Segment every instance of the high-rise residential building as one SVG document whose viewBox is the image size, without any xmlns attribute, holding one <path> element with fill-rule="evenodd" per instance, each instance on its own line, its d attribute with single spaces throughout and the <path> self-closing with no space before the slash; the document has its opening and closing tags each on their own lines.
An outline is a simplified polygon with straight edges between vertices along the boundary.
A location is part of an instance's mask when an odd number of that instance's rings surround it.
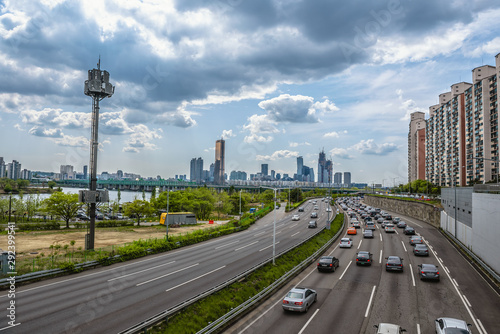
<svg viewBox="0 0 500 334">
<path fill-rule="evenodd" d="M 340 172 L 336 172 L 334 175 L 334 182 L 332 183 L 339 185 L 343 184 L 342 183 L 342 173 Z"/>
<path fill-rule="evenodd" d="M 247 173 L 243 171 L 231 171 L 230 176 L 230 180 L 241 180 L 246 181 L 247 179 Z"/>
<path fill-rule="evenodd" d="M 75 175 L 74 168 L 72 165 L 61 165 L 60 168 L 60 179 L 62 180 L 66 180 L 75 179 Z"/>
<path fill-rule="evenodd" d="M 21 165 L 18 161 L 14 160 L 12 162 L 7 164 L 6 168 L 6 172 L 7 178 L 11 179 L 16 180 L 21 178 Z"/>
<path fill-rule="evenodd" d="M 479 182 L 496 181 L 499 171 L 498 161 L 499 157 L 498 138 L 498 115 L 497 84 L 500 74 L 500 52 L 496 57 L 496 66 L 485 65 L 472 69 L 472 79 L 473 83 L 461 82 L 451 86 L 451 91 L 439 95 L 439 104 L 429 107 L 429 118 L 426 122 L 425 138 L 426 172 L 426 179 L 434 184 L 442 186 L 452 186 L 456 184 L 463 186 Z"/>
<path fill-rule="evenodd" d="M 303 162 L 303 158 L 302 156 L 298 156 L 297 159 L 297 176 L 302 175 L 303 165 L 304 167 Z"/>
<path fill-rule="evenodd" d="M 332 161 L 331 160 L 327 160 L 326 157 L 324 150 L 323 150 L 319 153 L 318 164 L 318 183 L 332 183 L 333 165 Z"/>
<path fill-rule="evenodd" d="M 32 178 L 32 171 L 25 169 L 23 169 L 20 174 L 20 178 L 26 180 L 31 180 Z"/>
<path fill-rule="evenodd" d="M 88 167 L 89 166 L 85 165 L 83 167 L 83 175 L 84 179 L 88 179 Z M 123 175 L 122 176 L 123 178 Z"/>
<path fill-rule="evenodd" d="M 190 163 L 190 181 L 200 183 L 204 180 L 203 173 L 203 160 L 200 156 L 199 158 L 193 158 Z"/>
<path fill-rule="evenodd" d="M 411 114 L 411 118 L 409 126 L 408 141 L 408 182 L 412 182 L 418 179 L 425 180 L 425 130 L 426 124 L 424 112 L 415 112 Z"/>
<path fill-rule="evenodd" d="M 351 173 L 349 172 L 344 172 L 344 184 L 346 187 L 350 187 L 351 183 L 352 183 L 351 178 Z"/>
<path fill-rule="evenodd" d="M 268 164 L 261 164 L 261 172 L 262 176 L 268 176 Z"/>
<path fill-rule="evenodd" d="M 276 176 L 276 174 L 275 170 L 271 170 L 271 174 L 270 175 L 272 180 L 274 180 Z"/>
<path fill-rule="evenodd" d="M 0 157 L 0 178 L 2 178 L 6 177 L 6 167 L 3 157 Z"/>
<path fill-rule="evenodd" d="M 219 185 L 224 184 L 225 176 L 225 140 L 221 139 L 216 141 L 215 152 L 214 178 L 214 183 Z"/>
<path fill-rule="evenodd" d="M 123 171 L 121 170 L 117 170 L 117 178 L 119 179 L 123 179 Z"/>
</svg>

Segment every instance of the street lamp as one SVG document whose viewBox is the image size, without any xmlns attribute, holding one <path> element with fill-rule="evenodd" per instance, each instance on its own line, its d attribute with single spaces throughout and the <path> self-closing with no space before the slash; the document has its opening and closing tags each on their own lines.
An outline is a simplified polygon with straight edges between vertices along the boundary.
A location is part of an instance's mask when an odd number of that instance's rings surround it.
<svg viewBox="0 0 500 334">
<path fill-rule="evenodd" d="M 270 189 L 274 191 L 274 214 L 273 233 L 273 265 L 275 265 L 275 258 L 276 232 L 276 194 L 277 188 L 263 187 L 262 188 Z"/>
<path fill-rule="evenodd" d="M 241 205 L 241 197 L 242 189 L 240 189 L 239 205 L 239 210 L 240 218 L 239 220 L 241 221 L 242 212 Z"/>
</svg>

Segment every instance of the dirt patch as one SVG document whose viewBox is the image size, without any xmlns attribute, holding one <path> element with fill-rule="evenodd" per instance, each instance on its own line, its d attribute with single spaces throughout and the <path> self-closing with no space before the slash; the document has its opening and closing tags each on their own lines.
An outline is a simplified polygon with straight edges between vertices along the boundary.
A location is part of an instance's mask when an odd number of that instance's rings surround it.
<svg viewBox="0 0 500 334">
<path fill-rule="evenodd" d="M 16 232 L 15 239 L 16 253 L 21 256 L 30 256 L 30 253 L 41 253 L 50 254 L 50 245 L 62 245 L 60 246 L 70 245 L 69 250 L 74 248 L 69 244 L 73 239 L 75 242 L 74 249 L 85 248 L 84 244 L 86 231 L 78 231 L 42 232 Z M 139 227 L 137 228 L 124 230 L 108 229 L 96 229 L 94 248 L 97 249 L 113 245 L 118 246 L 131 242 L 135 240 L 144 239 L 164 238 L 166 233 L 165 229 L 161 229 L 154 227 Z M 196 230 L 217 226 L 218 225 L 206 224 L 199 224 L 195 226 L 186 226 L 169 229 L 169 236 L 181 234 Z M 0 249 L 7 250 L 7 234 L 0 236 Z"/>
</svg>

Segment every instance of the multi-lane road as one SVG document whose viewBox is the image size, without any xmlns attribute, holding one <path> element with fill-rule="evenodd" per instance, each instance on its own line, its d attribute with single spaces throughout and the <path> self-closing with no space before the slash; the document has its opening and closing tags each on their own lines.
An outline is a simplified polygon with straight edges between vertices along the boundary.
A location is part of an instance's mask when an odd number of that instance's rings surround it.
<svg viewBox="0 0 500 334">
<path fill-rule="evenodd" d="M 228 329 L 226 333 L 305 333 L 341 333 L 345 334 L 376 333 L 374 325 L 383 322 L 387 322 L 401 325 L 409 333 L 435 333 L 435 319 L 439 317 L 450 317 L 463 319 L 472 324 L 472 333 L 500 333 L 500 296 L 443 236 L 438 230 L 422 221 L 400 216 L 421 235 L 429 246 L 431 253 L 429 257 L 417 257 L 413 255 L 408 236 L 404 235 L 399 228 L 395 234 L 386 234 L 378 223 L 374 239 L 364 239 L 359 229 L 357 235 L 353 236 L 354 244 L 351 249 L 339 248 L 336 242 L 326 254 L 340 258 L 340 267 L 333 273 L 320 273 L 313 265 L 262 305 Z M 284 296 L 292 286 L 301 286 L 315 289 L 318 294 L 318 301 L 304 314 L 284 312 L 281 303 Z M 438 265 L 441 276 L 440 282 L 420 281 L 417 264 L 430 263 Z M 385 258 L 392 255 L 399 256 L 404 259 L 404 272 L 385 272 Z M 355 259 L 356 253 L 361 250 L 373 252 L 374 264 L 368 267 L 356 266 Z M 398 214 L 389 212 L 394 216 Z"/>
<path fill-rule="evenodd" d="M 39 334 L 72 333 L 117 333 L 201 293 L 272 257 L 272 247 L 274 220 L 274 212 L 259 221 L 248 230 L 176 250 L 81 273 L 22 286 L 16 288 L 15 299 L 8 298 L 7 291 L 0 295 L 0 307 L 4 314 L 0 319 L 0 331 L 11 333 L 35 333 Z M 307 203 L 299 221 L 291 221 L 291 215 L 286 215 L 283 208 L 276 210 L 276 254 L 289 248 L 317 232 L 317 229 L 307 229 L 310 214 L 313 210 L 318 212 L 318 227 L 325 226 L 327 217 L 326 204 L 318 200 L 318 209 L 314 210 L 312 203 Z M 15 327 L 10 327 L 7 308 L 11 300 L 15 300 Z"/>
</svg>

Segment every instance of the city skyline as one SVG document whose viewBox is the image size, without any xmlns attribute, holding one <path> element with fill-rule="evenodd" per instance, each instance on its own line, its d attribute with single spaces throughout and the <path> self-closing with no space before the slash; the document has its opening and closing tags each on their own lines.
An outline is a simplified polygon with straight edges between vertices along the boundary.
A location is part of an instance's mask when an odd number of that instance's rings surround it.
<svg viewBox="0 0 500 334">
<path fill-rule="evenodd" d="M 500 50 L 500 5 L 492 2 L 417 2 L 395 1 L 384 3 L 308 3 L 299 1 L 280 5 L 276 2 L 181 2 L 159 5 L 147 1 L 109 4 L 102 11 L 75 1 L 40 2 L 12 2 L 3 4 L 0 14 L 0 31 L 3 62 L 0 67 L 6 79 L 0 85 L 0 137 L 4 159 L 21 161 L 26 169 L 58 172 L 61 165 L 73 165 L 78 172 L 89 163 L 89 145 L 91 100 L 82 93 L 87 71 L 95 67 L 100 54 L 102 69 L 109 72 L 111 82 L 116 88 L 112 99 L 103 99 L 100 112 L 98 173 L 121 169 L 147 176 L 190 175 L 189 162 L 194 156 L 213 162 L 216 139 L 226 139 L 225 173 L 244 170 L 251 173 L 267 163 L 276 173 L 294 175 L 297 157 L 302 156 L 304 165 L 318 167 L 318 149 L 324 148 L 326 159 L 332 159 L 334 172 L 350 170 L 358 182 L 406 182 L 408 175 L 408 123 L 411 112 L 420 111 L 428 115 L 428 107 L 439 102 L 435 93 L 448 92 L 450 84 L 469 78 L 471 69 L 489 63 Z"/>
</svg>

